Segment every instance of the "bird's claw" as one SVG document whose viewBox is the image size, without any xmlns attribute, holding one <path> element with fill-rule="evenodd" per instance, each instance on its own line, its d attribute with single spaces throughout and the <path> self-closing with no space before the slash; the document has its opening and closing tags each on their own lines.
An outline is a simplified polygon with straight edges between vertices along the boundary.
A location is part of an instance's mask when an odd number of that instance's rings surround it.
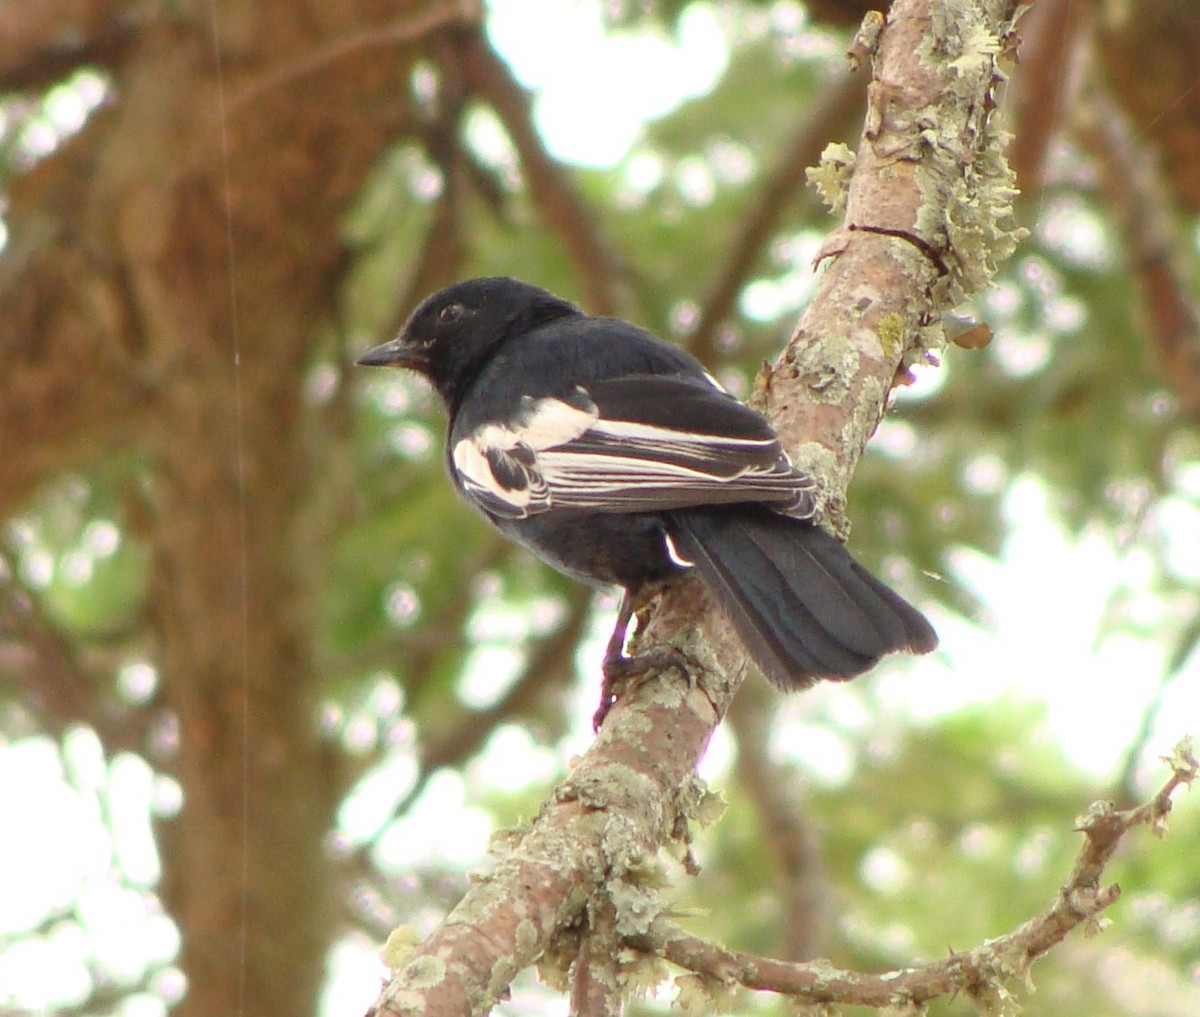
<svg viewBox="0 0 1200 1017">
<path fill-rule="evenodd" d="M 690 659 L 680 650 L 673 648 L 660 648 L 633 656 L 615 655 L 605 658 L 602 667 L 603 678 L 600 704 L 593 717 L 593 731 L 598 732 L 611 709 L 627 690 L 617 688 L 628 683 L 630 679 L 650 673 L 675 670 L 691 683 L 693 665 Z"/>
</svg>

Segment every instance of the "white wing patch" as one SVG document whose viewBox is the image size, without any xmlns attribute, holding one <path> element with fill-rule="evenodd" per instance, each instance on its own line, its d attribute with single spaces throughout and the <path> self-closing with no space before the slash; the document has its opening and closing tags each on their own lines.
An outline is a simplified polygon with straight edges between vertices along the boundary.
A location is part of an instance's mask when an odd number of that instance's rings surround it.
<svg viewBox="0 0 1200 1017">
<path fill-rule="evenodd" d="M 774 437 L 742 437 L 677 430 L 643 422 L 605 419 L 584 390 L 577 387 L 574 403 L 555 398 L 525 399 L 519 417 L 510 424 L 487 424 L 456 443 L 450 456 L 465 493 L 490 514 L 519 519 L 557 507 L 606 512 L 651 511 L 745 501 L 771 501 L 781 510 L 799 515 L 811 514 L 813 481 L 794 469 Z"/>
<path fill-rule="evenodd" d="M 554 397 L 528 401 L 529 405 L 515 428 L 498 425 L 488 425 L 478 431 L 474 440 L 484 447 L 507 449 L 520 445 L 538 451 L 564 444 L 580 436 L 598 420 L 599 410 L 587 399 L 584 408 L 578 408 Z M 576 390 L 586 397 L 582 389 Z"/>
<path fill-rule="evenodd" d="M 554 398 L 531 399 L 513 426 L 488 424 L 454 445 L 452 460 L 466 491 L 491 513 L 508 517 L 523 517 L 550 506 L 549 494 L 540 463 L 544 450 L 571 442 L 586 432 L 599 417 L 598 408 L 578 389 L 584 403 L 582 408 Z"/>
</svg>

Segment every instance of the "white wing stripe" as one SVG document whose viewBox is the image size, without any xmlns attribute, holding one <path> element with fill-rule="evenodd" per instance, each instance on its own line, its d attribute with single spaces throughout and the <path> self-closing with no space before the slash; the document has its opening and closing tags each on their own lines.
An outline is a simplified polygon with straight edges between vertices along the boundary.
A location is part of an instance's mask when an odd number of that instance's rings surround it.
<svg viewBox="0 0 1200 1017">
<path fill-rule="evenodd" d="M 590 411 L 572 406 L 558 399 L 545 398 L 532 402 L 528 410 L 517 422 L 515 427 L 489 423 L 463 442 L 471 442 L 482 449 L 494 448 L 504 450 L 523 444 L 536 451 L 568 443 L 584 434 L 598 417 L 598 411 L 593 405 Z"/>
<path fill-rule="evenodd" d="M 718 475 L 706 470 L 660 460 L 548 450 L 538 456 L 539 471 L 551 488 L 574 482 L 588 483 L 590 478 L 611 477 L 615 479 L 639 477 L 661 477 L 664 481 L 675 480 L 709 483 L 726 483 L 753 476 L 777 478 L 791 486 L 796 486 L 798 478 L 791 470 L 782 464 L 767 468 L 752 465 L 733 473 Z"/>
<path fill-rule="evenodd" d="M 587 430 L 595 433 L 620 438 L 672 445 L 686 446 L 697 445 L 714 445 L 728 447 L 766 448 L 777 444 L 776 437 L 758 438 L 743 438 L 726 435 L 686 432 L 649 424 L 617 420 L 596 419 Z"/>
<path fill-rule="evenodd" d="M 450 458 L 465 492 L 489 512 L 506 517 L 526 517 L 554 506 L 619 511 L 627 507 L 677 507 L 763 498 L 777 503 L 790 497 L 799 505 L 815 484 L 794 470 L 774 437 L 752 438 L 681 431 L 642 422 L 599 419 L 599 408 L 579 389 L 581 407 L 556 398 L 524 399 L 520 416 L 510 424 L 487 424 L 456 443 Z"/>
</svg>

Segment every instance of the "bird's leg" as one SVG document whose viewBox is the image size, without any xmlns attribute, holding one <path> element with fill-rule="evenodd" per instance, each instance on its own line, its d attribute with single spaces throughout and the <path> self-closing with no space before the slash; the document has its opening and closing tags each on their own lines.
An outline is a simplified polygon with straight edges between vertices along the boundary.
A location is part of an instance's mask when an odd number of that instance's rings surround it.
<svg viewBox="0 0 1200 1017">
<path fill-rule="evenodd" d="M 617 616 L 612 633 L 606 647 L 602 668 L 603 677 L 600 704 L 593 717 L 593 730 L 598 732 L 609 711 L 618 698 L 614 687 L 620 679 L 625 676 L 624 667 L 630 660 L 623 655 L 628 626 L 633 614 L 634 596 L 630 589 L 624 588 L 622 594 Z"/>
<path fill-rule="evenodd" d="M 689 675 L 688 660 L 682 652 L 672 648 L 661 648 L 633 656 L 626 656 L 624 652 L 628 626 L 633 615 L 636 598 L 635 592 L 624 588 L 613 631 L 606 647 L 602 668 L 603 676 L 600 705 L 593 717 L 593 729 L 598 732 L 609 712 L 620 697 L 616 687 L 632 677 L 654 670 L 678 669 L 685 677 Z"/>
</svg>

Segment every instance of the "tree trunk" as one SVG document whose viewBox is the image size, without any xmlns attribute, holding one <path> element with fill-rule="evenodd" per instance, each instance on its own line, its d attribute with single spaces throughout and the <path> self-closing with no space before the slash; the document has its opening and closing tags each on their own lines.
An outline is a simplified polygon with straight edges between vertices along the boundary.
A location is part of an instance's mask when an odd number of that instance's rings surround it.
<svg viewBox="0 0 1200 1017">
<path fill-rule="evenodd" d="M 311 593 L 320 578 L 304 572 L 295 542 L 298 518 L 318 481 L 310 455 L 301 397 L 312 341 L 336 296 L 343 253 L 340 225 L 348 205 L 385 144 L 408 126 L 406 46 L 452 20 L 411 14 L 416 5 L 338 0 L 312 5 L 251 0 L 179 7 L 175 19 L 142 24 L 98 1 L 85 15 L 79 61 L 99 65 L 112 79 L 112 99 L 75 138 L 15 181 L 0 298 L 0 509 L 14 511 L 46 479 L 114 452 L 134 456 L 146 478 L 141 523 L 153 559 L 148 597 L 164 704 L 179 723 L 178 749 L 167 765 L 183 786 L 183 811 L 162 830 L 163 898 L 181 928 L 188 994 L 178 1014 L 312 1014 L 335 918 L 335 871 L 322 849 L 344 786 L 315 726 Z M 0 68 L 9 87 L 63 73 L 58 26 L 41 25 L 29 10 L 0 14 L 0 36 L 33 41 Z M 43 18 L 66 17 L 49 3 Z"/>
</svg>

